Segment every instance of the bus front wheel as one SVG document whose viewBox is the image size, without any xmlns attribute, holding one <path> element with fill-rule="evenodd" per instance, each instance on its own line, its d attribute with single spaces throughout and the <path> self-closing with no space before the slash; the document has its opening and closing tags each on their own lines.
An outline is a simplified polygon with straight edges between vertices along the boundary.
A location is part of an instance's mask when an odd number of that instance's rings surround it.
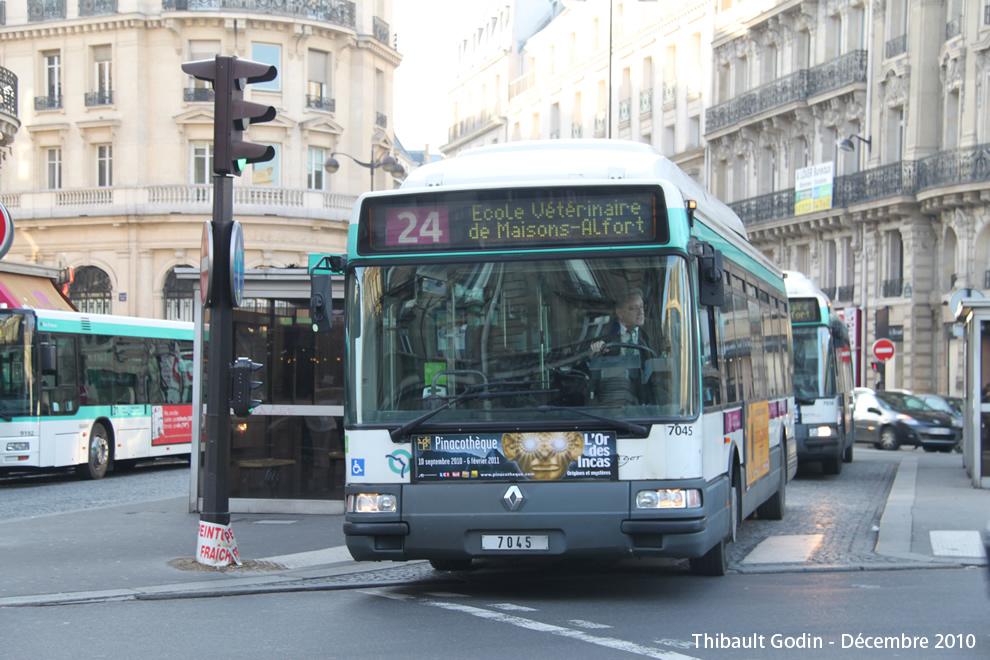
<svg viewBox="0 0 990 660">
<path fill-rule="evenodd" d="M 110 451 L 109 436 L 102 424 L 98 423 L 94 425 L 91 433 L 86 463 L 77 466 L 77 471 L 82 478 L 96 480 L 104 477 L 108 468 Z"/>
<path fill-rule="evenodd" d="M 721 540 L 707 552 L 703 556 L 689 559 L 689 564 L 692 572 L 698 575 L 707 576 L 724 576 L 728 571 L 728 545 L 735 542 L 737 537 L 739 521 L 739 508 L 740 504 L 738 484 L 733 483 L 730 492 L 729 508 L 730 524 L 727 536 Z"/>
</svg>

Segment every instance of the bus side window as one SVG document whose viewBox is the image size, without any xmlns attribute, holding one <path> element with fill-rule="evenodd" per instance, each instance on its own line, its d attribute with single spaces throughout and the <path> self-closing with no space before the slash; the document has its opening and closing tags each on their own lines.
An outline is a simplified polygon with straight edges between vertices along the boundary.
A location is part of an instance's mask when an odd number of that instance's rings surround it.
<svg viewBox="0 0 990 660">
<path fill-rule="evenodd" d="M 716 307 L 699 307 L 699 332 L 701 344 L 702 394 L 704 406 L 721 405 L 721 381 L 718 369 L 717 342 L 714 331 L 715 326 Z"/>
</svg>

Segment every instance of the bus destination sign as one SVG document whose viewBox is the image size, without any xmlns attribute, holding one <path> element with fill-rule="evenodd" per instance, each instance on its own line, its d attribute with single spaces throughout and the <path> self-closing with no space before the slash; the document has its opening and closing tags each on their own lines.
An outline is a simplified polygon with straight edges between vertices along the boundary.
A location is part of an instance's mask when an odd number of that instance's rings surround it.
<svg viewBox="0 0 990 660">
<path fill-rule="evenodd" d="M 667 241 L 667 226 L 663 219 L 663 201 L 661 189 L 656 186 L 583 186 L 569 187 L 499 189 L 465 192 L 432 192 L 367 199 L 362 210 L 359 249 L 363 253 L 389 253 L 427 251 L 458 251 L 494 248 L 583 247 L 596 245 L 653 244 Z"/>
<path fill-rule="evenodd" d="M 816 323 L 821 321 L 821 313 L 818 300 L 814 298 L 793 298 L 788 300 L 791 321 L 794 323 Z"/>
</svg>

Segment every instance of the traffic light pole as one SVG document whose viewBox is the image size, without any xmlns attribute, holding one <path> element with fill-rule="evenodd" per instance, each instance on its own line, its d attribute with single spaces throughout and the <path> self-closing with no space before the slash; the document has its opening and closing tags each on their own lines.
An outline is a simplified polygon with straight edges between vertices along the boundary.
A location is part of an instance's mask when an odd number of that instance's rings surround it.
<svg viewBox="0 0 990 660">
<path fill-rule="evenodd" d="M 229 462 L 230 416 L 230 375 L 229 366 L 233 358 L 234 346 L 233 323 L 233 305 L 230 276 L 230 244 L 233 221 L 233 178 L 217 174 L 214 179 L 213 245 L 217 246 L 213 259 L 207 380 L 209 384 L 207 402 L 206 429 L 205 476 L 201 520 L 220 525 L 230 525 L 228 466 Z"/>
</svg>

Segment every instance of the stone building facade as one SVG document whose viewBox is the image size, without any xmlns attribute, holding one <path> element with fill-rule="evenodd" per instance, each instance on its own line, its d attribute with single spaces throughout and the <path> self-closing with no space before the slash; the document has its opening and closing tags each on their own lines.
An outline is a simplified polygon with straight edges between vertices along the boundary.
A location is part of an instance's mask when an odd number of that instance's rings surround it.
<svg viewBox="0 0 990 660">
<path fill-rule="evenodd" d="M 364 168 L 343 157 L 336 175 L 324 171 L 324 161 L 334 152 L 371 164 L 395 149 L 391 123 L 393 73 L 400 60 L 390 29 L 391 0 L 308 0 L 303 3 L 218 0 L 30 0 L 6 4 L 0 32 L 0 62 L 19 79 L 21 129 L 0 171 L 0 199 L 15 217 L 16 235 L 9 259 L 74 269 L 69 296 L 84 311 L 192 320 L 191 284 L 174 276 L 176 266 L 199 266 L 202 228 L 213 212 L 212 170 L 213 90 L 182 72 L 181 63 L 226 54 L 276 65 L 278 79 L 249 87 L 245 99 L 277 108 L 275 121 L 251 127 L 246 139 L 275 146 L 275 160 L 251 166 L 234 182 L 234 217 L 244 225 L 245 265 L 248 269 L 305 266 L 309 252 L 344 250 L 347 222 L 356 196 L 372 187 L 393 187 L 393 178 L 380 168 Z"/>
</svg>

